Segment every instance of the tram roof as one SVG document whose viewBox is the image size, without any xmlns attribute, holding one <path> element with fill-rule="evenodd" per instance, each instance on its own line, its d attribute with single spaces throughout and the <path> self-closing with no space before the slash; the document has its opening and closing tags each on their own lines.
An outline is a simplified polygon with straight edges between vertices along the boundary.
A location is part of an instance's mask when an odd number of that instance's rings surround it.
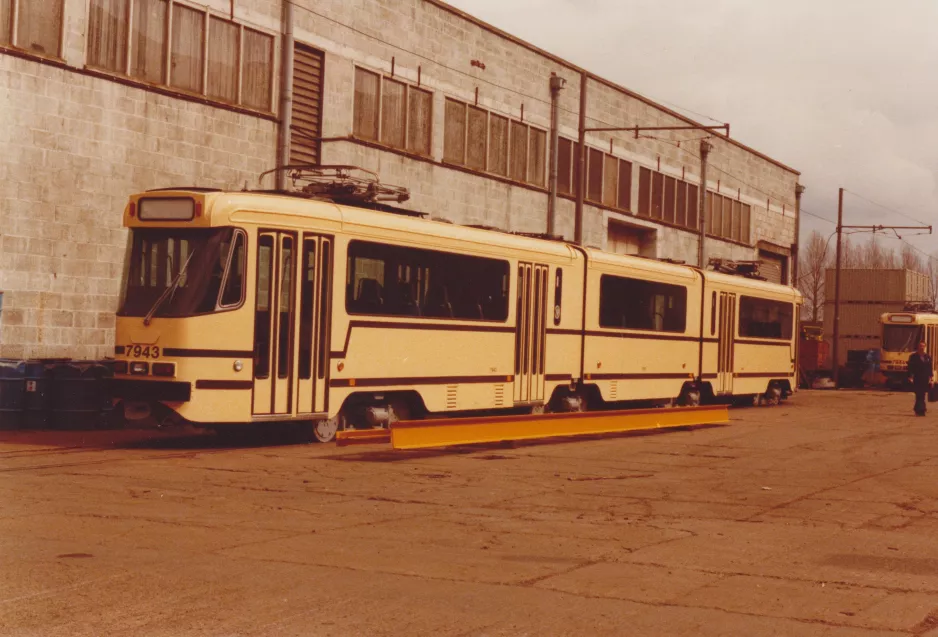
<svg viewBox="0 0 938 637">
<path fill-rule="evenodd" d="M 382 211 L 337 204 L 329 201 L 281 194 L 244 191 L 216 191 L 188 187 L 146 192 L 132 195 L 129 202 L 137 206 L 142 199 L 188 197 L 203 205 L 201 217 L 188 221 L 142 221 L 125 211 L 125 225 L 136 227 L 202 227 L 221 226 L 247 221 L 262 225 L 281 220 L 286 223 L 312 219 L 333 230 L 353 231 L 356 227 L 372 231 L 399 232 L 403 234 L 465 242 L 484 248 L 496 247 L 549 256 L 559 259 L 577 260 L 581 258 L 578 248 L 566 242 L 462 225 Z M 693 266 L 656 260 L 638 256 L 609 253 L 595 248 L 585 248 L 586 253 L 592 263 L 609 267 L 624 267 L 649 273 L 656 273 L 678 280 L 692 281 L 698 277 L 700 271 Z M 792 288 L 760 280 L 710 271 L 702 271 L 706 281 L 719 282 L 727 286 L 792 298 L 801 298 L 800 294 Z"/>
<path fill-rule="evenodd" d="M 202 218 L 184 222 L 151 222 L 134 219 L 125 212 L 125 224 L 134 227 L 178 227 L 182 225 L 189 227 L 222 226 L 245 221 L 262 225 L 279 221 L 291 224 L 314 219 L 324 229 L 342 230 L 353 232 L 357 229 L 421 236 L 431 243 L 433 238 L 466 242 L 489 248 L 494 247 L 537 253 L 562 259 L 575 260 L 582 257 L 574 247 L 563 241 L 555 241 L 494 230 L 477 228 L 440 221 L 338 204 L 329 201 L 271 193 L 243 192 L 207 192 L 190 189 L 179 189 L 132 195 L 129 202 L 136 204 L 149 196 L 159 198 L 190 197 L 202 203 Z"/>
</svg>

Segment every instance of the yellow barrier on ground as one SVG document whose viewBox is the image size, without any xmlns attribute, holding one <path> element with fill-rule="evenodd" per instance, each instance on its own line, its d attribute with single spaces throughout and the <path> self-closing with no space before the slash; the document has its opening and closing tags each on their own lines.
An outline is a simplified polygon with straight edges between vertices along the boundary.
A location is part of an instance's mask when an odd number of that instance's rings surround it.
<svg viewBox="0 0 938 637">
<path fill-rule="evenodd" d="M 506 441 L 602 434 L 721 423 L 729 422 L 728 407 L 723 405 L 701 407 L 669 408 L 514 416 L 498 416 L 406 421 L 395 423 L 388 429 L 339 431 L 337 442 L 338 446 L 381 443 L 390 441 L 394 449 L 416 449 Z"/>
</svg>

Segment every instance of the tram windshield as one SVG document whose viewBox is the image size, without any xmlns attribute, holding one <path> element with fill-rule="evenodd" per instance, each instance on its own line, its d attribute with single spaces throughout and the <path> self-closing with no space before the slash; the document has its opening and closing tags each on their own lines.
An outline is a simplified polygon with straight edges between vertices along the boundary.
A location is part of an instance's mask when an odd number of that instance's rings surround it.
<svg viewBox="0 0 938 637">
<path fill-rule="evenodd" d="M 152 312 L 152 317 L 184 317 L 213 312 L 219 309 L 238 305 L 243 298 L 245 241 L 243 233 L 235 233 L 234 228 L 190 229 L 138 229 L 132 229 L 130 249 L 126 260 L 122 300 L 118 315 L 128 317 L 146 317 Z"/>
<path fill-rule="evenodd" d="M 882 349 L 891 352 L 911 352 L 916 350 L 918 343 L 923 339 L 923 330 L 921 325 L 885 325 L 883 332 L 883 342 Z"/>
</svg>

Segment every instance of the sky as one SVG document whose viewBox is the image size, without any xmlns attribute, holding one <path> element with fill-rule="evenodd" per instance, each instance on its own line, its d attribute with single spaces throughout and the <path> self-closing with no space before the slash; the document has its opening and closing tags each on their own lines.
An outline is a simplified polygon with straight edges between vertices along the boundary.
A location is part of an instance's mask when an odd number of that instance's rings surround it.
<svg viewBox="0 0 938 637">
<path fill-rule="evenodd" d="M 705 123 L 730 122 L 732 137 L 801 172 L 800 182 L 807 188 L 802 201 L 802 236 L 815 229 L 828 236 L 836 226 L 820 219 L 836 220 L 838 188 L 845 187 L 844 224 L 934 225 L 938 234 L 938 2 L 931 0 L 900 0 L 890 3 L 855 0 L 447 0 L 450 4 L 548 51 Z M 901 231 L 902 238 L 928 254 L 938 254 L 938 237 Z M 893 234 L 882 245 L 900 247 Z"/>
</svg>

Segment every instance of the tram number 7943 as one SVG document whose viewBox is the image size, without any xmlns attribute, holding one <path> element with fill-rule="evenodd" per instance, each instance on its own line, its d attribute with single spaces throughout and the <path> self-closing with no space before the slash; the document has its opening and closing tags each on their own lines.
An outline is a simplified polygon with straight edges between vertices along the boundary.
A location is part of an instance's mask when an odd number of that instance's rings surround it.
<svg viewBox="0 0 938 637">
<path fill-rule="evenodd" d="M 156 359 L 160 357 L 160 350 L 158 346 L 127 345 L 125 350 L 128 355 L 135 358 L 148 358 Z"/>
</svg>

